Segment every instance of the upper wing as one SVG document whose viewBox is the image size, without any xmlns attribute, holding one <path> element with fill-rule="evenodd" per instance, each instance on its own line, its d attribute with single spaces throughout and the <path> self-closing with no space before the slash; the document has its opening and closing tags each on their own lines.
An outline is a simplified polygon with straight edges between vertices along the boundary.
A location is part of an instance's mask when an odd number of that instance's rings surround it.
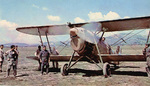
<svg viewBox="0 0 150 86">
<path fill-rule="evenodd" d="M 100 23 L 102 23 L 102 27 L 106 28 L 108 32 L 109 31 L 118 31 L 129 30 L 144 29 L 150 28 L 150 16 L 146 17 L 142 17 L 134 18 L 123 19 L 108 21 L 104 21 Z"/>
<path fill-rule="evenodd" d="M 150 28 L 150 16 L 145 17 L 132 18 L 124 19 L 114 20 L 104 21 L 100 21 L 95 23 L 100 23 L 102 27 L 102 28 L 106 28 L 108 30 L 105 32 L 114 31 L 121 31 L 128 30 L 141 29 L 145 29 Z M 39 35 L 39 31 L 41 35 L 45 35 L 46 32 L 48 36 L 49 35 L 60 35 L 69 34 L 69 29 L 71 29 L 67 26 L 69 25 L 51 25 L 47 26 L 42 26 L 26 27 L 20 27 L 15 30 L 28 34 L 35 35 Z M 94 22 L 87 22 L 89 23 L 84 23 L 72 24 L 77 27 L 82 27 L 83 25 L 92 23 Z M 93 27 L 92 29 L 94 29 Z"/>
<path fill-rule="evenodd" d="M 48 26 L 40 26 L 26 27 L 20 27 L 16 29 L 17 31 L 28 34 L 35 35 L 39 35 L 39 33 L 42 35 L 46 35 L 47 32 L 47 35 L 61 35 L 68 34 L 69 33 L 69 29 L 71 29 L 66 25 L 50 25 Z"/>
</svg>

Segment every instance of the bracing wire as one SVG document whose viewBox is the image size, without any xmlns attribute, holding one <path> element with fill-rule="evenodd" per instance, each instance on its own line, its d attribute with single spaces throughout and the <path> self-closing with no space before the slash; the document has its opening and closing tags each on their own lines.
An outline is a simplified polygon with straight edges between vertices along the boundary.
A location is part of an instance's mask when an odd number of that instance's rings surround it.
<svg viewBox="0 0 150 86">
<path fill-rule="evenodd" d="M 127 40 L 136 35 L 144 31 L 143 29 L 142 31 L 140 31 L 127 38 L 123 40 Z M 120 44 L 125 41 L 121 40 L 120 42 L 112 46 L 115 46 Z M 141 53 L 137 51 L 134 47 L 130 46 L 131 48 L 132 49 L 138 52 L 139 53 Z M 127 42 L 124 43 L 129 44 Z"/>
<path fill-rule="evenodd" d="M 124 40 L 122 39 L 124 38 L 131 34 L 134 30 L 133 30 L 127 34 L 123 37 L 121 39 L 119 36 L 120 39 L 112 44 L 110 45 L 112 46 L 119 42 L 120 40 Z M 115 36 L 119 37 L 116 35 L 115 35 Z"/>
<path fill-rule="evenodd" d="M 144 31 L 143 29 L 142 31 L 140 31 L 127 38 L 125 39 L 124 40 L 127 40 L 133 37 L 134 36 L 135 36 Z M 118 43 L 114 45 L 119 45 L 120 44 L 125 41 L 123 41 L 122 39 L 122 41 L 121 41 Z"/>
</svg>

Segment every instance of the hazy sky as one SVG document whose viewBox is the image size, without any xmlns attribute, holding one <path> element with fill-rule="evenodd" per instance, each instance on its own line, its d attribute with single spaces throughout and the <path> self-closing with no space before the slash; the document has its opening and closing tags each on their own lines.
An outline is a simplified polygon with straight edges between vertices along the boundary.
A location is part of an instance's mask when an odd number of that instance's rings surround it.
<svg viewBox="0 0 150 86">
<path fill-rule="evenodd" d="M 1 37 L 0 43 L 12 43 L 10 42 L 16 43 L 16 42 L 33 44 L 34 43 L 39 43 L 39 39 L 38 36 L 27 35 L 16 31 L 16 27 L 27 26 L 43 25 L 60 24 L 65 24 L 68 22 L 77 23 L 82 22 L 97 21 L 113 19 L 129 18 L 133 17 L 146 16 L 150 16 L 150 0 L 0 0 L 0 39 Z M 62 37 L 65 42 L 69 37 L 70 36 L 61 36 L 61 37 L 55 36 L 57 37 L 52 36 L 54 37 L 49 37 L 51 41 L 56 39 L 57 41 L 62 39 Z"/>
</svg>

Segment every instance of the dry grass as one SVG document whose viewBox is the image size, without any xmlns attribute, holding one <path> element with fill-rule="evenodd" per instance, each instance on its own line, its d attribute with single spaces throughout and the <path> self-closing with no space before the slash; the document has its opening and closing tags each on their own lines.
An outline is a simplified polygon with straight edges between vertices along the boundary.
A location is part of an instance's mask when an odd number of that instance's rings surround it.
<svg viewBox="0 0 150 86">
<path fill-rule="evenodd" d="M 120 67 L 121 68 L 114 70 L 116 71 L 112 71 L 112 77 L 106 78 L 104 78 L 101 71 L 93 64 L 88 63 L 84 62 L 80 62 L 71 69 L 69 75 L 67 76 L 61 76 L 59 68 L 57 71 L 56 69 L 54 70 L 51 69 L 49 74 L 41 76 L 40 71 L 38 71 L 36 70 L 38 66 L 37 62 L 29 59 L 25 58 L 26 56 L 30 56 L 34 55 L 34 51 L 37 49 L 34 47 L 26 47 L 22 48 L 19 48 L 20 52 L 18 68 L 18 76 L 17 78 L 13 78 L 12 74 L 10 78 L 5 78 L 6 71 L 6 60 L 4 63 L 3 70 L 5 70 L 1 73 L 0 74 L 0 85 L 13 85 L 11 86 L 17 85 L 21 85 L 30 86 L 34 85 L 35 86 L 48 86 L 46 85 L 55 86 L 99 86 L 143 86 L 150 86 L 150 79 L 146 77 L 148 76 L 147 75 L 145 71 L 145 62 L 121 62 Z M 133 51 L 129 46 L 122 46 L 123 53 L 126 54 L 142 54 L 142 52 L 141 52 L 144 46 L 139 46 L 135 45 L 137 46 L 131 46 L 135 48 L 134 49 Z M 61 54 L 69 55 L 73 52 L 70 47 L 67 47 Z M 61 67 L 61 65 L 67 62 L 61 62 L 60 64 L 59 62 L 59 67 Z M 112 48 L 115 49 L 115 47 Z M 5 51 L 7 50 L 6 48 Z"/>
</svg>

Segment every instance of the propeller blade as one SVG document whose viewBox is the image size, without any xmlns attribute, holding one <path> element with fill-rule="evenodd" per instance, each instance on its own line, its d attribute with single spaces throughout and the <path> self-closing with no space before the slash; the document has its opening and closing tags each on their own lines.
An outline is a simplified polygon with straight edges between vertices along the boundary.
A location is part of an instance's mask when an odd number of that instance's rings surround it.
<svg viewBox="0 0 150 86">
<path fill-rule="evenodd" d="M 88 42 L 95 44 L 99 42 L 99 37 L 97 35 L 90 31 L 83 28 L 76 28 L 77 30 L 76 34 L 82 39 Z"/>
<path fill-rule="evenodd" d="M 101 31 L 101 23 L 93 22 L 91 23 L 89 23 L 82 26 L 82 28 L 86 28 L 85 29 L 90 31 L 94 33 L 98 32 L 96 31 Z"/>
</svg>

